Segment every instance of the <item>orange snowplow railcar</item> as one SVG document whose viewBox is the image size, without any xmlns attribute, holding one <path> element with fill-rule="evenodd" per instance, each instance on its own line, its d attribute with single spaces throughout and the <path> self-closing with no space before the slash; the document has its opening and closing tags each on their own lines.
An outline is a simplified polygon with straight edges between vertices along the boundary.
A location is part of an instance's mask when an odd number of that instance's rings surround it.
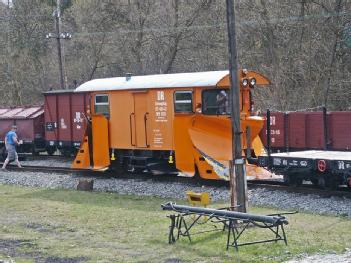
<svg viewBox="0 0 351 263">
<path fill-rule="evenodd" d="M 97 170 L 103 170 L 117 163 L 118 169 L 127 169 L 142 168 L 151 171 L 166 172 L 172 169 L 182 176 L 194 176 L 197 172 L 202 178 L 211 179 L 229 179 L 228 164 L 232 157 L 232 131 L 231 127 L 229 95 L 230 83 L 228 71 L 168 74 L 143 76 L 131 76 L 115 78 L 93 80 L 83 84 L 77 88 L 75 92 L 89 92 L 92 98 L 90 131 L 86 133 L 82 146 L 73 164 L 73 168 L 91 168 Z M 252 115 L 252 108 L 253 104 L 252 91 L 256 85 L 267 85 L 271 82 L 261 74 L 251 71 L 240 70 L 239 74 L 240 84 L 240 99 L 242 138 L 243 149 L 247 148 L 246 128 L 250 127 L 250 142 L 255 155 L 260 155 L 264 150 L 258 135 L 264 123 L 264 118 Z M 248 172 L 252 170 L 248 165 Z"/>
</svg>

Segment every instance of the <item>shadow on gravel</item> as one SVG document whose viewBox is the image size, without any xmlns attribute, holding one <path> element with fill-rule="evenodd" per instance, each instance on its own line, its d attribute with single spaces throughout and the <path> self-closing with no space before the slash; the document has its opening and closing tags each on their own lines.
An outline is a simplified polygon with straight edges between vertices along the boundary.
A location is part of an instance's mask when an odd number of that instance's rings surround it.
<svg viewBox="0 0 351 263">
<path fill-rule="evenodd" d="M 39 252 L 37 246 L 33 240 L 16 240 L 0 239 L 0 253 L 8 256 L 13 258 L 16 257 L 30 259 L 34 260 L 35 263 L 79 263 L 87 261 L 90 258 L 84 257 L 64 258 L 48 256 L 48 257 Z M 22 249 L 31 250 L 30 252 L 21 251 Z M 0 258 L 0 262 L 2 262 L 1 260 Z"/>
</svg>

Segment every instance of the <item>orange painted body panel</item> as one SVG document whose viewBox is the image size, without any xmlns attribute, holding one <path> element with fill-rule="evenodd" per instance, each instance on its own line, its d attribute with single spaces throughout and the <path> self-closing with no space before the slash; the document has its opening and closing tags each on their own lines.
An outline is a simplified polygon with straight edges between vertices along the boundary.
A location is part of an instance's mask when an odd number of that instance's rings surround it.
<svg viewBox="0 0 351 263">
<path fill-rule="evenodd" d="M 135 144 L 135 136 L 131 136 L 131 132 L 136 129 L 135 128 L 134 116 L 130 114 L 134 112 L 133 96 L 130 92 L 127 91 L 109 92 L 110 107 L 109 128 L 110 148 L 116 148 L 127 149 L 131 148 L 131 143 Z"/>
<path fill-rule="evenodd" d="M 89 145 L 88 141 L 88 137 L 89 136 L 85 135 L 82 142 L 79 150 L 73 163 L 71 167 L 74 169 L 87 169 L 91 168 L 90 159 Z"/>
<path fill-rule="evenodd" d="M 121 149 L 137 149 L 160 150 L 173 150 L 173 120 L 174 116 L 173 111 L 173 89 L 161 90 L 157 89 L 145 91 L 128 91 L 128 90 L 104 92 L 105 94 L 109 94 L 110 104 L 110 116 L 109 120 L 110 142 L 110 148 Z"/>
<path fill-rule="evenodd" d="M 93 138 L 92 136 L 93 146 L 93 161 L 94 165 L 93 169 L 95 170 L 99 170 L 107 168 L 110 164 L 109 151 L 108 121 L 105 116 L 101 115 L 94 115 L 96 116 L 92 116 L 92 130 Z"/>
<path fill-rule="evenodd" d="M 193 151 L 191 150 L 193 147 L 193 143 L 190 138 L 189 133 L 189 129 L 193 120 L 193 114 L 177 114 L 174 119 L 174 142 L 175 154 L 176 166 L 178 170 L 182 171 L 185 175 L 189 176 L 193 176 L 195 172 L 195 161 Z"/>
<path fill-rule="evenodd" d="M 135 93 L 133 94 L 134 102 L 134 116 L 135 128 L 134 132 L 135 138 L 135 143 L 137 148 L 147 148 L 149 147 L 148 136 L 148 118 L 147 95 L 149 94 L 141 93 Z"/>
<path fill-rule="evenodd" d="M 196 114 L 189 123 L 191 125 L 185 130 L 188 130 L 190 139 L 195 149 L 193 151 L 198 169 L 201 176 L 206 179 L 218 179 L 220 178 L 225 179 L 226 176 L 221 176 L 215 171 L 209 171 L 214 169 L 208 164 L 212 161 L 206 162 L 199 160 L 200 156 L 207 156 L 212 159 L 213 159 L 225 167 L 229 167 L 229 161 L 232 160 L 232 140 L 231 119 L 224 116 L 209 116 L 198 114 Z M 265 119 L 257 117 L 253 119 L 249 118 L 242 121 L 242 130 L 245 131 L 248 124 L 251 128 L 251 141 L 256 138 L 262 127 Z M 243 132 L 243 149 L 247 149 L 246 142 L 246 137 Z M 176 152 L 179 150 L 177 147 Z M 255 148 L 259 150 L 261 148 Z"/>
</svg>

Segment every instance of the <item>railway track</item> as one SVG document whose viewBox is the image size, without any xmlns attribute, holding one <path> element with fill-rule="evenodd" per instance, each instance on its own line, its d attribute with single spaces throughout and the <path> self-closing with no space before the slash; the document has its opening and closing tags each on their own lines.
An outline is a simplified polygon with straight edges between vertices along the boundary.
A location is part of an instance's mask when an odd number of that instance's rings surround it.
<svg viewBox="0 0 351 263">
<path fill-rule="evenodd" d="M 167 182 L 170 183 L 183 183 L 198 187 L 201 186 L 224 187 L 229 188 L 229 183 L 225 181 L 215 181 L 190 178 L 171 175 L 155 175 L 144 173 L 116 173 L 112 170 L 103 172 L 87 170 L 80 170 L 72 169 L 69 167 L 53 167 L 33 165 L 26 165 L 21 168 L 19 168 L 13 165 L 8 165 L 9 171 L 20 172 L 38 172 L 51 173 L 72 174 L 75 178 L 79 178 L 83 179 L 88 177 L 96 180 L 109 178 L 122 179 L 131 179 L 143 181 Z M 284 191 L 292 193 L 297 193 L 307 195 L 313 194 L 325 198 L 338 197 L 351 199 L 351 192 L 349 188 L 345 187 L 341 187 L 336 190 L 331 190 L 321 189 L 311 184 L 308 184 L 300 186 L 288 186 L 283 181 L 277 180 L 259 180 L 255 181 L 248 181 L 248 189 L 263 188 L 276 191 Z"/>
</svg>

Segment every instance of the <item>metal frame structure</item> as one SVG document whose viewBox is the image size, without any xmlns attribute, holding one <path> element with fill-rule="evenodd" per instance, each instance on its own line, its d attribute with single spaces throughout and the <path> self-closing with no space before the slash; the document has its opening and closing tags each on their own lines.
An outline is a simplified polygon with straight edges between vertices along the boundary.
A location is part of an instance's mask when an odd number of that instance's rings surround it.
<svg viewBox="0 0 351 263">
<path fill-rule="evenodd" d="M 227 236 L 226 249 L 233 246 L 238 252 L 238 247 L 240 246 L 263 243 L 283 241 L 287 246 L 287 239 L 284 228 L 284 225 L 289 224 L 284 214 L 293 214 L 297 212 L 280 213 L 264 216 L 252 214 L 233 211 L 234 207 L 219 209 L 214 209 L 177 205 L 174 203 L 170 202 L 162 205 L 163 210 L 175 211 L 178 214 L 172 214 L 168 216 L 171 221 L 169 231 L 168 240 L 169 244 L 173 244 L 182 236 L 188 237 L 188 238 L 191 243 L 191 235 L 215 231 L 223 231 L 228 230 Z M 239 243 L 240 238 L 246 230 L 247 230 L 252 226 L 268 230 L 275 234 L 273 238 L 248 242 Z M 190 233 L 193 227 L 198 224 L 203 224 L 208 222 L 214 223 L 214 229 L 200 232 Z M 192 216 L 190 224 L 186 222 L 186 218 L 188 218 Z M 222 228 L 217 227 L 216 223 L 224 224 Z M 201 218 L 206 219 L 200 223 Z"/>
</svg>

